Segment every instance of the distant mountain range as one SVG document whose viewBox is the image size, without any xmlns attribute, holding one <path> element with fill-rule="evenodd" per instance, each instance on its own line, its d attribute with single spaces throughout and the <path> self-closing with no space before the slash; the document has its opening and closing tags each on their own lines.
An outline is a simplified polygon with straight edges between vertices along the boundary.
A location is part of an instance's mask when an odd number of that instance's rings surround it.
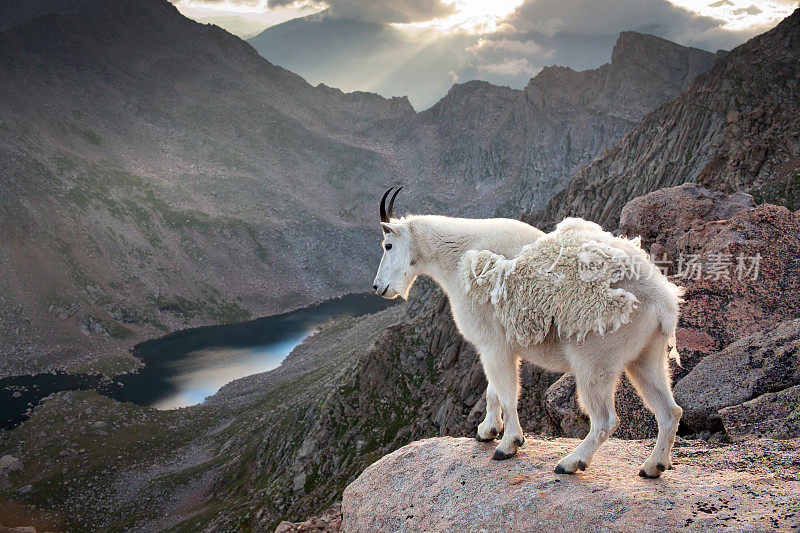
<svg viewBox="0 0 800 533">
<path fill-rule="evenodd" d="M 195 18 L 197 22 L 208 24 L 214 24 L 243 39 L 248 39 L 257 35 L 269 26 L 268 24 L 248 19 L 241 16 L 210 16 Z"/>
<path fill-rule="evenodd" d="M 407 96 L 417 111 L 427 109 L 441 99 L 453 84 L 475 79 L 513 88 L 524 88 L 530 77 L 548 65 L 560 65 L 579 70 L 592 69 L 608 61 L 609 54 L 616 41 L 617 33 L 584 35 L 561 31 L 554 35 L 538 32 L 527 35 L 529 40 L 515 41 L 489 36 L 459 32 L 430 35 L 423 31 L 415 32 L 398 29 L 394 25 L 342 17 L 327 10 L 272 26 L 248 40 L 260 54 L 271 62 L 298 73 L 314 85 L 322 83 L 348 92 L 360 90 L 374 92 L 387 97 Z M 644 34 L 659 29 L 657 25 L 627 28 Z"/>
<path fill-rule="evenodd" d="M 321 83 L 347 91 L 367 90 L 388 96 L 410 96 L 412 103 L 419 108 L 426 108 L 441 97 L 454 82 L 451 73 L 459 60 L 447 45 L 446 40 L 438 43 L 415 42 L 389 24 L 331 17 L 327 11 L 294 19 L 269 27 L 248 41 L 262 56 L 301 75 L 314 85 Z"/>
<path fill-rule="evenodd" d="M 309 304 L 338 294 L 368 289 L 378 260 L 376 202 L 387 185 L 406 184 L 400 208 L 474 216 L 515 213 L 542 205 L 575 171 L 615 144 L 648 110 L 678 93 L 712 63 L 713 55 L 633 32 L 621 35 L 610 65 L 582 73 L 560 68 L 546 69 L 523 92 L 476 82 L 455 86 L 444 99 L 425 113 L 416 113 L 405 98 L 386 99 L 370 93 L 346 93 L 323 86 L 313 87 L 302 78 L 261 58 L 251 46 L 217 27 L 188 20 L 165 0 L 120 3 L 109 0 L 31 0 L 6 10 L 12 23 L 0 32 L 0 210 L 0 327 L 1 375 L 49 369 L 121 355 L 136 341 L 186 326 L 235 321 Z"/>
</svg>

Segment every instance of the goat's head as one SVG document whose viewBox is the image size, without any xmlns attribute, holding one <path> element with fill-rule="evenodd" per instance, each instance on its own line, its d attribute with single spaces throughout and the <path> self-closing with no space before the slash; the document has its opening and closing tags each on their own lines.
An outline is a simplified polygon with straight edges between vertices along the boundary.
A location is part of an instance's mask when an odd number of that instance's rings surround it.
<svg viewBox="0 0 800 533">
<path fill-rule="evenodd" d="M 386 200 L 393 188 L 388 189 L 381 200 L 380 208 L 381 224 L 384 235 L 382 245 L 384 252 L 372 288 L 381 296 L 388 299 L 399 297 L 407 299 L 409 291 L 417 275 L 415 265 L 413 245 L 409 224 L 403 220 L 394 219 L 393 210 L 394 201 L 402 187 L 395 191 L 390 200 L 387 209 Z"/>
</svg>

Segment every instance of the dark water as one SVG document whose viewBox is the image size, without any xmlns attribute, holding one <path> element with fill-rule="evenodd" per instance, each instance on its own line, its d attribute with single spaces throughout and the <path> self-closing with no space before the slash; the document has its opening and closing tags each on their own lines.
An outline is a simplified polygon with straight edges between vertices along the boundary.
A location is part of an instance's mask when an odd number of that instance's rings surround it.
<svg viewBox="0 0 800 533">
<path fill-rule="evenodd" d="M 123 401 L 166 409 L 198 404 L 234 379 L 276 368 L 296 345 L 330 319 L 345 316 L 358 316 L 383 310 L 395 302 L 382 299 L 372 294 L 352 294 L 292 312 L 226 326 L 213 326 L 183 330 L 158 339 L 142 343 L 134 347 L 134 354 L 145 362 L 145 367 L 136 374 L 126 375 L 110 381 L 97 376 L 60 374 L 41 374 L 0 380 L 0 427 L 7 430 L 26 419 L 29 410 L 47 395 L 63 390 L 93 389 L 101 394 Z"/>
</svg>

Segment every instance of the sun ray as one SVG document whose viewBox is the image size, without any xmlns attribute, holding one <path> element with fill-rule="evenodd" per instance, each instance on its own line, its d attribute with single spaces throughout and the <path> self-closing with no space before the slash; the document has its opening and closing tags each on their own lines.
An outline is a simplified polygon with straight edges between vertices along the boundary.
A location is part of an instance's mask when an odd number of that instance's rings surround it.
<svg viewBox="0 0 800 533">
<path fill-rule="evenodd" d="M 491 32 L 497 30 L 499 23 L 509 15 L 525 1 L 523 0 L 451 0 L 444 2 L 454 7 L 453 13 L 445 17 L 426 21 L 401 24 L 394 24 L 395 27 L 406 30 L 432 30 L 438 33 L 451 33 L 457 31 L 476 34 Z"/>
</svg>

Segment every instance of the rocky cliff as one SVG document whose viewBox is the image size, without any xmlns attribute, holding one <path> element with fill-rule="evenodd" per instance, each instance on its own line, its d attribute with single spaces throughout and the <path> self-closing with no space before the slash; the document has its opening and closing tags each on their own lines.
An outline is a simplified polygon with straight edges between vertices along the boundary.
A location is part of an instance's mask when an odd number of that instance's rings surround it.
<svg viewBox="0 0 800 533">
<path fill-rule="evenodd" d="M 800 9 L 773 29 L 743 44 L 716 61 L 711 69 L 696 78 L 687 91 L 649 113 L 616 145 L 586 168 L 576 173 L 564 189 L 552 197 L 544 208 L 525 218 L 530 223 L 545 228 L 571 214 L 595 220 L 607 227 L 614 227 L 625 203 L 650 191 L 686 182 L 695 181 L 714 190 L 752 192 L 759 200 L 788 205 L 792 209 L 798 209 L 798 169 L 800 158 Z"/>
</svg>

